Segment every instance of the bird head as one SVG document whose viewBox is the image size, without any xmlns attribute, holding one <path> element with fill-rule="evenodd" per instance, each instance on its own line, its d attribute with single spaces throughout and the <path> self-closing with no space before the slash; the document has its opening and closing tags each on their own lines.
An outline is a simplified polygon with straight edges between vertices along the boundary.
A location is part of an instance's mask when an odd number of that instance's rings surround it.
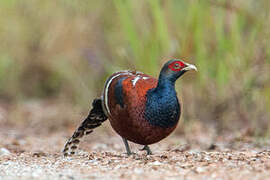
<svg viewBox="0 0 270 180">
<path fill-rule="evenodd" d="M 170 80 L 172 82 L 174 82 L 181 76 L 186 72 L 192 70 L 198 71 L 195 65 L 190 64 L 178 59 L 172 59 L 165 63 L 162 69 L 161 70 L 160 74 L 159 79 L 163 79 Z"/>
</svg>

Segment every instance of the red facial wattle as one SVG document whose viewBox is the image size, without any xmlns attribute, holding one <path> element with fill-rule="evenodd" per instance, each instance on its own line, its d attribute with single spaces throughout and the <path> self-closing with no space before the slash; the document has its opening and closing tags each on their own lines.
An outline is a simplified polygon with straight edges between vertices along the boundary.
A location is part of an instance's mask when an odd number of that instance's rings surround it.
<svg viewBox="0 0 270 180">
<path fill-rule="evenodd" d="M 187 66 L 182 62 L 180 61 L 176 61 L 170 64 L 169 65 L 168 67 L 173 71 L 180 71 L 185 67 Z"/>
</svg>

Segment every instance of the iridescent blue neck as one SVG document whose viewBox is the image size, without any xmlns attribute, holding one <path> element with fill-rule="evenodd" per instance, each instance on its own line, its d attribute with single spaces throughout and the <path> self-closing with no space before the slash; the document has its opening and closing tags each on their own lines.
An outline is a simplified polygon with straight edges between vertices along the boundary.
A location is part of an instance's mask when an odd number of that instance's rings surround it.
<svg viewBox="0 0 270 180">
<path fill-rule="evenodd" d="M 166 89 L 168 88 L 175 89 L 175 83 L 176 79 L 173 77 L 169 77 L 161 75 L 160 74 L 158 81 L 157 87 L 156 88 L 157 90 L 166 88 Z"/>
<path fill-rule="evenodd" d="M 165 86 L 173 87 L 174 88 L 176 80 L 186 72 L 187 71 L 178 71 L 176 72 L 168 70 L 168 68 L 163 68 L 161 71 L 159 76 L 157 88 L 161 88 Z"/>
<path fill-rule="evenodd" d="M 151 89 L 147 92 L 145 112 L 145 117 L 148 122 L 152 125 L 160 127 L 165 128 L 173 127 L 178 122 L 180 115 L 180 106 L 175 89 L 175 81 L 172 81 L 171 79 L 160 77 L 156 88 Z"/>
</svg>

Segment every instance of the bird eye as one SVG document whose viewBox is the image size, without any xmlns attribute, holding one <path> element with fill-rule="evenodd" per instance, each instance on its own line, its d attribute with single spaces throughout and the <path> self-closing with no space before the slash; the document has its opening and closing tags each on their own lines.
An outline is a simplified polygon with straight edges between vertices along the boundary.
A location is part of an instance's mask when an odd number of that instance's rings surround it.
<svg viewBox="0 0 270 180">
<path fill-rule="evenodd" d="M 179 63 L 175 63 L 174 66 L 175 69 L 177 69 L 181 68 Z"/>
<path fill-rule="evenodd" d="M 181 71 L 181 69 L 185 67 L 185 64 L 183 62 L 179 61 L 174 61 L 176 62 L 171 62 L 173 63 L 169 64 L 169 68 L 173 71 Z"/>
</svg>

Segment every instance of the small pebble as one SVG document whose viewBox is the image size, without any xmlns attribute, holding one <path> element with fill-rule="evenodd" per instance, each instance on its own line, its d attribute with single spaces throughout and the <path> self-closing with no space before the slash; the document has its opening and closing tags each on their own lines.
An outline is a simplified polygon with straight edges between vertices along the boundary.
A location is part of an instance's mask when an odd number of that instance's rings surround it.
<svg viewBox="0 0 270 180">
<path fill-rule="evenodd" d="M 141 174 L 145 171 L 141 168 L 135 168 L 134 171 L 136 174 Z"/>
<path fill-rule="evenodd" d="M 151 163 L 151 165 L 157 166 L 162 165 L 162 163 L 158 161 L 154 161 L 156 162 Z"/>
<path fill-rule="evenodd" d="M 0 148 L 0 156 L 6 155 L 10 155 L 11 154 L 9 150 L 5 148 Z"/>
<path fill-rule="evenodd" d="M 202 173 L 205 172 L 205 168 L 199 167 L 198 167 L 194 170 L 198 173 Z"/>
</svg>

